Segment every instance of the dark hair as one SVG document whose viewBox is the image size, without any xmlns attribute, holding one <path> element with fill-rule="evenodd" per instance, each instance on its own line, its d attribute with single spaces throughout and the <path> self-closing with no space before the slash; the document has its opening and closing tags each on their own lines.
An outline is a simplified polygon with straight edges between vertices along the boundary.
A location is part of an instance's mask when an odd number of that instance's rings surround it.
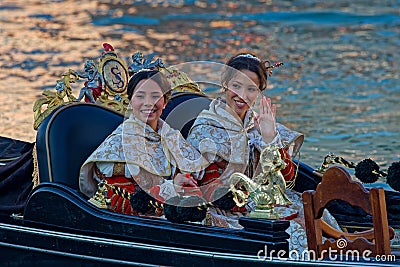
<svg viewBox="0 0 400 267">
<path fill-rule="evenodd" d="M 259 88 L 262 92 L 266 88 L 267 84 L 268 73 L 264 62 L 260 58 L 255 55 L 251 53 L 239 53 L 228 60 L 225 64 L 227 66 L 222 74 L 221 81 L 222 79 L 222 85 L 226 88 L 228 83 L 234 76 L 237 73 L 236 70 L 240 71 L 244 70 L 248 70 L 253 72 L 257 74 L 260 83 Z"/>
<path fill-rule="evenodd" d="M 135 73 L 132 77 L 131 77 L 128 83 L 127 90 L 128 98 L 130 101 L 132 97 L 135 89 L 138 83 L 142 80 L 151 78 L 154 81 L 159 85 L 163 93 L 164 98 L 165 102 L 168 102 L 172 92 L 171 91 L 171 86 L 164 74 L 157 70 L 146 70 Z"/>
</svg>

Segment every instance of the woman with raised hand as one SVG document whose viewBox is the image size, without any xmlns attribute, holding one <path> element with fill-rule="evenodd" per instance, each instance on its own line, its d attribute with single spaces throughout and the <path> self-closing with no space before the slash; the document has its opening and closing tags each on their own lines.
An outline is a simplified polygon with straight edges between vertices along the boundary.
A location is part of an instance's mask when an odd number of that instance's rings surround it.
<svg viewBox="0 0 400 267">
<path fill-rule="evenodd" d="M 225 100 L 213 100 L 208 109 L 201 112 L 191 128 L 187 141 L 197 148 L 207 160 L 211 163 L 206 169 L 203 176 L 199 179 L 198 184 L 202 189 L 205 199 L 214 203 L 216 207 L 210 208 L 211 225 L 232 228 L 241 228 L 238 222 L 240 217 L 248 215 L 254 208 L 251 198 L 244 207 L 240 208 L 231 201 L 233 195 L 227 191 L 230 177 L 234 172 L 242 173 L 251 178 L 260 173 L 259 158 L 261 150 L 269 145 L 277 145 L 282 158 L 287 165 L 281 172 L 287 182 L 294 180 L 294 167 L 291 157 L 295 156 L 302 144 L 304 136 L 276 122 L 276 105 L 271 103 L 271 99 L 262 94 L 260 102 L 259 115 L 252 108 L 258 97 L 266 88 L 269 70 L 260 58 L 250 53 L 241 53 L 234 56 L 227 61 L 225 70 L 222 74 L 222 86 L 225 93 Z M 291 236 L 289 241 L 291 249 L 302 251 L 308 247 L 304 228 L 301 196 L 289 189 L 285 192 L 293 204 L 290 210 L 280 213 L 281 219 L 291 219 L 291 227 L 287 230 Z"/>
<path fill-rule="evenodd" d="M 161 216 L 163 210 L 148 204 L 150 196 L 162 203 L 177 195 L 173 181 L 180 186 L 194 186 L 194 180 L 191 175 L 198 172 L 209 164 L 200 154 L 185 141 L 180 132 L 171 128 L 167 123 L 159 118 L 171 95 L 171 87 L 165 76 L 157 70 L 144 69 L 136 73 L 130 78 L 127 89 L 131 112 L 130 116 L 109 135 L 105 140 L 92 154 L 82 166 L 79 181 L 80 190 L 96 204 L 96 197 L 105 193 L 97 191 L 106 188 L 106 208 L 115 212 L 134 215 L 143 214 Z M 98 187 L 99 182 L 102 186 Z"/>
</svg>

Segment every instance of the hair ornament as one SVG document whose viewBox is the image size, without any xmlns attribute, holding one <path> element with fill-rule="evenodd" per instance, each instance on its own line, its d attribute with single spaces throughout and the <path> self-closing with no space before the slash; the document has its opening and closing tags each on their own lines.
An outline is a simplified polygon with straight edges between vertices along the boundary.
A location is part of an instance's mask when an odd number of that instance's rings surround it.
<svg viewBox="0 0 400 267">
<path fill-rule="evenodd" d="M 255 60 L 259 62 L 261 62 L 261 60 L 257 57 L 248 53 L 246 54 L 240 54 L 235 57 L 236 58 L 243 57 Z"/>
<path fill-rule="evenodd" d="M 282 62 L 275 62 L 272 66 L 271 63 L 269 61 L 265 61 L 264 63 L 266 66 L 266 68 L 268 76 L 272 76 L 272 72 L 274 68 L 277 68 L 282 66 L 285 64 Z"/>
</svg>

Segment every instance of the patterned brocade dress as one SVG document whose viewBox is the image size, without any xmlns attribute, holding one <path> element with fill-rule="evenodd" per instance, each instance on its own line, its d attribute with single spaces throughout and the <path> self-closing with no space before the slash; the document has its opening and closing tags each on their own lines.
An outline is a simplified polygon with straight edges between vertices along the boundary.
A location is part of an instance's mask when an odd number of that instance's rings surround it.
<svg viewBox="0 0 400 267">
<path fill-rule="evenodd" d="M 210 105 L 209 109 L 201 112 L 194 123 L 188 136 L 187 141 L 200 151 L 203 156 L 211 163 L 206 169 L 205 173 L 198 182 L 203 192 L 203 196 L 212 201 L 220 197 L 216 194 L 218 188 L 227 184 L 232 173 L 237 172 L 243 173 L 252 178 L 261 171 L 258 162 L 261 150 L 268 145 L 276 145 L 280 148 L 280 153 L 287 166 L 281 171 L 286 181 L 291 181 L 294 177 L 294 168 L 291 158 L 299 151 L 304 139 L 303 135 L 277 123 L 276 129 L 277 135 L 270 144 L 263 142 L 261 134 L 256 128 L 254 122 L 255 113 L 251 109 L 247 112 L 243 123 L 234 111 L 230 111 L 224 103 L 215 99 Z M 289 244 L 289 249 L 301 252 L 307 249 L 307 243 L 304 222 L 303 204 L 300 194 L 288 188 L 285 192 L 293 204 L 285 208 L 277 208 L 276 212 L 280 215 L 280 219 L 290 220 L 290 226 L 287 231 L 290 235 Z M 250 198 L 246 206 L 240 208 L 236 206 L 231 210 L 224 210 L 217 208 L 210 208 L 211 218 L 211 225 L 229 228 L 243 228 L 238 222 L 240 217 L 248 215 L 254 208 L 254 204 Z M 333 225 L 337 225 L 336 221 L 328 215 L 329 219 L 333 219 Z"/>
<path fill-rule="evenodd" d="M 98 183 L 102 180 L 106 180 L 108 184 L 116 186 L 132 194 L 136 194 L 140 189 L 145 191 L 161 202 L 165 201 L 172 197 L 177 195 L 171 179 L 179 172 L 188 173 L 195 173 L 207 166 L 208 162 L 193 148 L 183 138 L 179 131 L 173 129 L 159 118 L 157 132 L 145 123 L 132 115 L 115 129 L 84 163 L 81 168 L 79 181 L 80 191 L 90 198 L 96 193 Z M 137 211 L 133 210 L 128 200 L 109 189 L 106 196 L 112 201 L 108 209 L 125 214 L 138 215 Z M 147 215 L 161 216 L 160 211 L 152 209 Z"/>
</svg>

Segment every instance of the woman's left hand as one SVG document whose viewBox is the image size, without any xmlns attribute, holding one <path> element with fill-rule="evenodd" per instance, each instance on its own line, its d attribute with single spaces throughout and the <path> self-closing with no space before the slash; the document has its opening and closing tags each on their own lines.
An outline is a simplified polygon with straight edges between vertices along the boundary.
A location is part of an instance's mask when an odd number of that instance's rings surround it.
<svg viewBox="0 0 400 267">
<path fill-rule="evenodd" d="M 271 104 L 271 99 L 264 96 L 263 96 L 260 102 L 260 113 L 256 118 L 256 126 L 259 130 L 261 133 L 264 142 L 266 143 L 270 143 L 274 138 L 276 134 L 276 119 L 275 121 L 276 113 L 276 106 L 275 104 Z"/>
<path fill-rule="evenodd" d="M 197 187 L 197 181 L 189 174 L 185 174 L 179 173 L 174 177 L 173 182 L 178 192 L 182 191 L 186 187 Z"/>
</svg>

